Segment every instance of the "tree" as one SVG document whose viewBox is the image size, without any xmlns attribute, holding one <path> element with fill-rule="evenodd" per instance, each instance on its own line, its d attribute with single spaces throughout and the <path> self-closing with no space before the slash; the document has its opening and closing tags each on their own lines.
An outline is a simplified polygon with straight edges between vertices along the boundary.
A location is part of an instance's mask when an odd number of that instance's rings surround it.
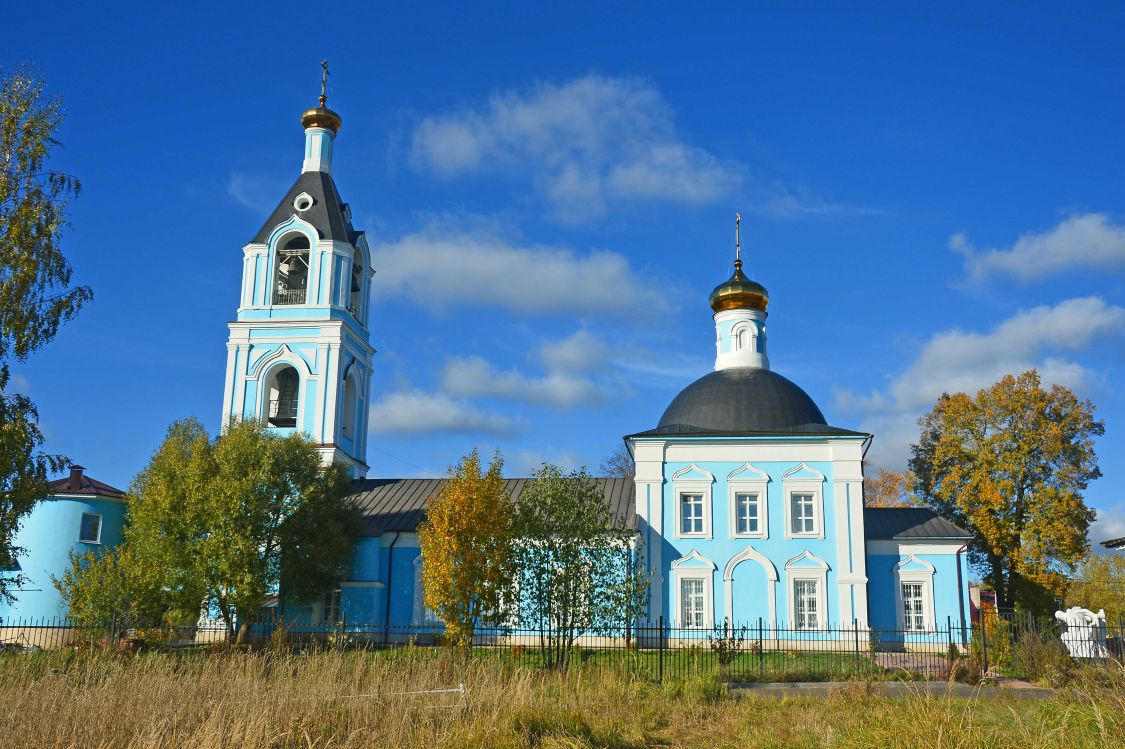
<svg viewBox="0 0 1125 749">
<path fill-rule="evenodd" d="M 972 397 L 963 393 L 941 395 L 932 412 L 922 418 L 920 440 L 913 446 L 910 467 L 917 478 L 917 490 L 924 503 L 974 533 L 969 559 L 985 572 L 1001 607 L 1014 606 L 1045 614 L 1065 589 L 1066 574 L 1087 552 L 1087 530 L 1095 515 L 1083 502 L 1082 492 L 1100 475 L 1092 440 L 1104 432 L 1102 423 L 1094 419 L 1092 404 L 1060 386 L 1042 389 L 1038 373 L 1033 369 L 1018 376 L 1009 375 Z"/>
<path fill-rule="evenodd" d="M 621 444 L 601 463 L 600 470 L 606 477 L 634 479 L 636 470 L 635 461 L 632 454 L 625 444 Z"/>
<path fill-rule="evenodd" d="M 71 267 L 59 248 L 68 197 L 78 194 L 79 184 L 73 177 L 44 168 L 49 155 L 60 144 L 55 137 L 63 119 L 59 100 L 44 100 L 44 84 L 23 70 L 0 80 L 0 570 L 12 570 L 20 550 L 13 545 L 22 518 L 45 496 L 47 475 L 66 466 L 65 458 L 39 453 L 43 439 L 38 427 L 38 413 L 28 397 L 9 392 L 11 358 L 22 360 L 55 337 L 60 324 L 72 318 L 93 295 L 87 286 L 70 287 Z M 0 574 L 0 601 L 9 600 L 24 577 L 8 572 Z"/>
<path fill-rule="evenodd" d="M 278 592 L 285 601 L 307 602 L 331 587 L 347 573 L 358 517 L 347 501 L 347 475 L 339 465 L 323 469 L 315 445 L 304 435 L 275 436 L 254 420 L 233 422 L 224 434 L 211 441 L 199 423 L 191 419 L 173 423 L 163 444 L 131 485 L 124 541 L 115 561 L 103 560 L 102 565 L 117 565 L 124 590 L 116 599 L 136 605 L 138 616 L 195 620 L 205 602 L 225 621 L 229 633 L 241 640 L 266 596 Z M 91 575 L 75 569 L 59 584 L 74 614 L 96 586 L 115 584 L 109 570 L 90 563 Z"/>
<path fill-rule="evenodd" d="M 880 468 L 874 476 L 865 475 L 863 483 L 864 495 L 864 506 L 869 507 L 908 507 L 917 505 L 917 500 L 911 491 L 915 479 L 909 471 L 898 472 Z"/>
<path fill-rule="evenodd" d="M 469 651 L 478 624 L 499 624 L 502 620 L 502 597 L 510 585 L 513 520 L 512 505 L 502 477 L 503 460 L 498 452 L 483 475 L 479 455 L 475 449 L 450 470 L 438 496 L 432 499 L 426 510 L 426 518 L 418 529 L 423 564 L 422 575 L 425 602 L 446 625 L 446 633 L 461 650 Z"/>
<path fill-rule="evenodd" d="M 583 470 L 564 475 L 557 466 L 544 465 L 524 489 L 516 508 L 516 585 L 509 599 L 521 622 L 539 630 L 545 666 L 566 669 L 576 636 L 585 632 L 628 632 L 647 601 L 648 579 L 635 563 L 639 538 L 626 519 L 611 513 L 601 485 Z"/>
<path fill-rule="evenodd" d="M 1108 626 L 1125 626 L 1125 554 L 1113 553 L 1101 555 L 1091 552 L 1082 561 L 1078 566 L 1066 594 L 1066 606 L 1079 606 L 1096 611 L 1103 608 L 1106 613 Z"/>
</svg>

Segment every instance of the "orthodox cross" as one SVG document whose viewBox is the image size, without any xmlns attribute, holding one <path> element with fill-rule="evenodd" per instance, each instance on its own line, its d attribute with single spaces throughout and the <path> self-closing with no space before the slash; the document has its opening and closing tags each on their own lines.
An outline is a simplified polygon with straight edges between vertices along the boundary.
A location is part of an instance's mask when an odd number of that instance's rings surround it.
<svg viewBox="0 0 1125 749">
<path fill-rule="evenodd" d="M 320 100 L 320 106 L 325 107 L 327 98 L 326 95 L 326 87 L 329 74 L 328 65 L 328 59 L 321 60 L 322 74 L 322 78 Z"/>
<path fill-rule="evenodd" d="M 741 266 L 740 245 L 740 213 L 736 212 L 736 263 Z"/>
</svg>

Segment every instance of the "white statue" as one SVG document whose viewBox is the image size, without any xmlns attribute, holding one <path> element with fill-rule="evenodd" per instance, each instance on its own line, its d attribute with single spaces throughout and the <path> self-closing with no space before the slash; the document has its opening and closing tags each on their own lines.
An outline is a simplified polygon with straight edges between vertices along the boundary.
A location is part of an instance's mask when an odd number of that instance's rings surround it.
<svg viewBox="0 0 1125 749">
<path fill-rule="evenodd" d="M 1063 611 L 1057 611 L 1054 617 L 1067 625 L 1066 631 L 1062 633 L 1061 638 L 1073 658 L 1104 658 L 1108 656 L 1106 645 L 1106 616 L 1104 610 L 1099 610 L 1096 614 L 1087 609 L 1076 606 Z"/>
</svg>

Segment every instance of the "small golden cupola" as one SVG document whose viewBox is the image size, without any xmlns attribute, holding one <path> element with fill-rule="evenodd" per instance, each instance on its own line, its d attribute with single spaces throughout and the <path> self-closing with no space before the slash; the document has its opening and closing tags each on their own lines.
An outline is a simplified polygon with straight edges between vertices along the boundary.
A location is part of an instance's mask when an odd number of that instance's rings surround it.
<svg viewBox="0 0 1125 749">
<path fill-rule="evenodd" d="M 769 302 L 768 293 L 764 286 L 748 278 L 742 271 L 743 265 L 740 254 L 740 214 L 736 214 L 736 256 L 733 275 L 714 289 L 710 296 L 710 306 L 716 314 L 725 310 L 752 309 L 765 312 Z"/>
<path fill-rule="evenodd" d="M 327 100 L 326 92 L 328 75 L 328 61 L 324 59 L 321 63 L 322 69 L 322 83 L 318 107 L 306 110 L 301 117 L 301 123 L 306 129 L 315 128 L 323 128 L 329 130 L 334 134 L 338 133 L 342 123 L 341 117 L 335 112 L 327 108 L 326 104 Z"/>
</svg>

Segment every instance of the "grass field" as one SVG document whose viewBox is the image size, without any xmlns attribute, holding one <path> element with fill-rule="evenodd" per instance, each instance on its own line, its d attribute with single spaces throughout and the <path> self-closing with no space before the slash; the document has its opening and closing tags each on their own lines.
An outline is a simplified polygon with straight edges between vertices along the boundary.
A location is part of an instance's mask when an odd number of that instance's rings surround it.
<svg viewBox="0 0 1125 749">
<path fill-rule="evenodd" d="M 355 747 L 926 747 L 989 747 L 1119 747 L 1125 737 L 1125 680 L 1114 674 L 1109 683 L 1087 682 L 1049 701 L 975 701 L 920 696 L 893 699 L 877 696 L 859 682 L 821 699 L 732 698 L 716 680 L 699 677 L 657 685 L 593 668 L 562 675 L 474 660 L 467 665 L 447 652 L 407 649 L 392 656 L 360 652 L 191 654 L 145 653 L 133 657 L 101 653 L 60 652 L 0 656 L 0 746 L 64 749 L 157 748 L 239 749 Z"/>
</svg>

